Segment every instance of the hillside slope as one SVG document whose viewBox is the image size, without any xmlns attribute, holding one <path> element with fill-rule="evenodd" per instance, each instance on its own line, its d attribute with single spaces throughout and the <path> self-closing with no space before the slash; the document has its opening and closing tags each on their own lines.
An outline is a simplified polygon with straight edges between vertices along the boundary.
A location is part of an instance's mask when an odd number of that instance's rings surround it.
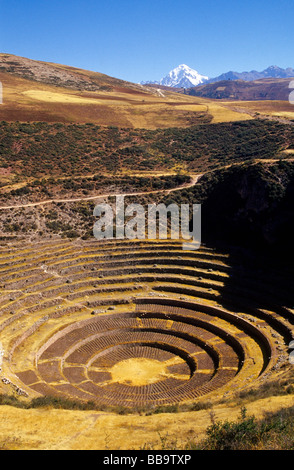
<svg viewBox="0 0 294 470">
<path fill-rule="evenodd" d="M 195 123 L 211 121 L 222 122 L 251 119 L 250 115 L 227 109 L 218 104 L 192 96 L 187 96 L 177 93 L 172 90 L 163 90 L 131 83 L 99 73 L 62 65 L 43 62 L 15 56 L 8 54 L 0 54 L 0 81 L 3 86 L 3 103 L 0 107 L 0 120 L 11 121 L 40 121 L 45 122 L 84 123 L 90 122 L 100 125 L 150 129 L 174 127 L 185 127 Z"/>
<path fill-rule="evenodd" d="M 217 99 L 248 100 L 280 100 L 288 101 L 289 93 L 289 84 L 291 79 L 287 78 L 282 78 L 278 79 L 272 78 L 267 79 L 261 79 L 249 82 L 241 80 L 223 80 L 218 82 L 206 84 L 191 88 L 185 92 L 190 95 L 204 98 Z"/>
</svg>

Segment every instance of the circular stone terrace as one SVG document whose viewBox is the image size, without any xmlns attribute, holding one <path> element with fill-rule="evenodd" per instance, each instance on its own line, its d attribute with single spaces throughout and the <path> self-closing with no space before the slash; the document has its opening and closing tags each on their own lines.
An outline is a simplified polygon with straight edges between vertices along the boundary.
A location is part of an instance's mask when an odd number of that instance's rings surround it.
<svg viewBox="0 0 294 470">
<path fill-rule="evenodd" d="M 134 407 L 150 405 L 164 405 L 194 401 L 202 397 L 222 397 L 268 380 L 281 367 L 288 363 L 287 346 L 293 336 L 293 311 L 278 304 L 274 296 L 275 277 L 265 285 L 258 279 L 242 277 L 242 282 L 234 284 L 230 282 L 232 270 L 230 256 L 205 247 L 195 251 L 183 251 L 178 241 L 69 241 L 57 240 L 22 246 L 0 249 L 0 325 L 2 349 L 2 383 L 15 388 L 19 393 L 31 398 L 44 395 L 94 401 L 101 405 Z"/>
</svg>

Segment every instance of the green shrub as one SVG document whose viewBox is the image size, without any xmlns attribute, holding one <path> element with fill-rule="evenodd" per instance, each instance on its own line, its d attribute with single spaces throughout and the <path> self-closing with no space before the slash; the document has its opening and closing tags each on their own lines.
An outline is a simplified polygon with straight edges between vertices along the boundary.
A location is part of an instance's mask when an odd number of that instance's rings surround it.
<svg viewBox="0 0 294 470">
<path fill-rule="evenodd" d="M 251 448 L 257 443 L 260 437 L 260 432 L 258 424 L 254 416 L 246 417 L 246 408 L 241 408 L 241 414 L 237 422 L 223 421 L 217 421 L 207 428 L 206 433 L 208 436 L 204 444 L 204 448 L 211 450 L 231 450 Z"/>
</svg>

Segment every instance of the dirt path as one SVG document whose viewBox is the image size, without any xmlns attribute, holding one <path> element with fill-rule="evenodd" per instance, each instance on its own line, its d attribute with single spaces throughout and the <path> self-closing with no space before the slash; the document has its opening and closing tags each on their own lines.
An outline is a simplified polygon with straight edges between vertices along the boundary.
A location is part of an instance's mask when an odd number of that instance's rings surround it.
<svg viewBox="0 0 294 470">
<path fill-rule="evenodd" d="M 79 198 L 65 199 L 51 199 L 38 202 L 27 203 L 8 206 L 0 206 L 0 210 L 11 209 L 16 209 L 20 208 L 33 207 L 47 205 L 53 203 L 67 203 L 87 201 L 105 198 L 112 196 L 116 196 L 121 194 L 111 193 L 104 194 L 98 195 Z M 190 182 L 171 189 L 165 190 L 165 189 L 152 191 L 125 193 L 121 195 L 128 196 L 138 196 L 151 194 L 162 193 L 168 194 L 175 191 L 194 186 L 202 175 L 201 174 L 191 176 Z"/>
<path fill-rule="evenodd" d="M 47 205 L 53 203 L 71 203 L 78 202 L 95 200 L 122 195 L 126 197 L 131 196 L 139 196 L 151 194 L 156 194 L 160 193 L 165 194 L 170 194 L 170 193 L 194 186 L 205 173 L 197 174 L 189 176 L 191 178 L 189 183 L 185 183 L 181 185 L 174 188 L 158 190 L 126 193 L 119 194 L 117 193 L 109 193 L 92 196 L 75 198 L 67 199 L 50 199 L 42 201 L 29 203 L 6 206 L 0 206 L 0 210 L 15 209 L 26 208 L 31 207 L 42 206 Z M 273 163 L 279 161 L 278 157 L 277 159 L 256 159 L 254 163 L 263 162 Z M 243 163 L 235 163 L 226 165 L 221 168 L 218 168 L 218 170 L 228 168 L 235 165 L 240 165 Z M 288 158 L 284 161 L 294 161 L 294 158 Z"/>
</svg>

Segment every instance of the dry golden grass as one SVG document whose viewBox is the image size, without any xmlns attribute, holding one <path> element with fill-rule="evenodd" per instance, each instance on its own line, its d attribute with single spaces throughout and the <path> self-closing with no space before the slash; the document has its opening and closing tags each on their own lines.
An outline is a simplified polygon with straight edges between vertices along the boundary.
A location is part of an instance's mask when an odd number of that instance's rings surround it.
<svg viewBox="0 0 294 470">
<path fill-rule="evenodd" d="M 0 80 L 3 84 L 3 104 L 0 108 L 0 118 L 5 120 L 63 122 L 91 122 L 102 125 L 112 125 L 123 127 L 145 128 L 149 129 L 173 127 L 184 127 L 199 122 L 199 112 L 210 117 L 212 123 L 236 121 L 252 119 L 257 113 L 283 119 L 293 119 L 294 114 L 293 105 L 286 101 L 222 101 L 190 96 L 127 82 L 99 73 L 80 69 L 59 64 L 52 64 L 4 54 L 0 54 L 4 72 L 0 72 Z M 8 67 L 11 62 L 15 65 L 13 71 Z M 53 81 L 59 86 L 47 85 Z M 32 79 L 23 78 L 27 73 Z"/>
<path fill-rule="evenodd" d="M 283 118 L 284 117 L 291 120 L 294 119 L 294 110 L 291 112 L 286 111 L 276 112 L 272 113 L 273 116 L 279 116 Z"/>
<path fill-rule="evenodd" d="M 172 374 L 168 372 L 167 367 L 173 363 L 185 363 L 180 358 L 176 358 L 176 360 L 164 362 L 152 359 L 142 358 L 133 358 L 120 362 L 114 365 L 109 371 L 112 377 L 112 382 L 124 383 L 133 385 L 134 386 L 141 386 L 156 382 L 162 378 L 167 377 L 174 377 L 179 379 L 188 380 L 190 376 L 177 374 Z"/>
<path fill-rule="evenodd" d="M 62 93 L 39 90 L 35 90 L 34 89 L 23 92 L 24 95 L 36 100 L 41 101 L 52 103 L 58 102 L 59 103 L 73 103 L 82 104 L 87 103 L 95 105 L 97 104 L 101 104 L 101 100 L 92 98 L 79 97 L 69 93 Z"/>
<path fill-rule="evenodd" d="M 0 430 L 1 436 L 0 445 L 13 450 L 118 450 L 141 449 L 147 446 L 154 449 L 162 449 L 162 437 L 174 443 L 174 449 L 181 449 L 189 440 L 198 441 L 204 437 L 206 428 L 211 424 L 211 414 L 217 420 L 236 420 L 240 414 L 240 408 L 239 404 L 228 406 L 223 404 L 215 406 L 211 409 L 187 412 L 157 414 L 148 416 L 142 415 L 119 415 L 107 412 L 60 410 L 47 408 L 26 410 L 7 406 L 0 406 Z M 274 412 L 293 405 L 293 397 L 289 396 L 261 399 L 245 405 L 249 415 L 254 414 L 258 420 L 262 418 L 265 412 Z"/>
<path fill-rule="evenodd" d="M 243 120 L 249 120 L 253 118 L 248 114 L 239 112 L 221 105 L 216 102 L 210 102 L 208 105 L 208 111 L 213 117 L 212 123 L 229 122 L 231 122 Z"/>
<path fill-rule="evenodd" d="M 104 90 L 94 92 L 73 90 L 28 80 L 5 73 L 0 73 L 0 80 L 3 84 L 3 103 L 0 108 L 0 120 L 15 121 L 13 120 L 26 121 L 69 122 L 92 122 L 99 125 L 113 125 L 121 127 L 144 128 L 150 129 L 174 127 L 185 127 L 202 120 L 201 116 L 213 117 L 211 122 L 225 122 L 252 119 L 249 114 L 232 110 L 215 101 L 166 91 L 159 93 L 156 89 L 138 88 L 128 86 L 112 87 L 112 91 Z"/>
<path fill-rule="evenodd" d="M 234 110 L 237 109 L 241 112 L 241 108 L 245 112 L 251 113 L 278 117 L 290 119 L 294 119 L 294 107 L 287 101 L 279 101 L 266 100 L 262 101 L 239 101 L 223 102 L 223 105 Z"/>
</svg>

